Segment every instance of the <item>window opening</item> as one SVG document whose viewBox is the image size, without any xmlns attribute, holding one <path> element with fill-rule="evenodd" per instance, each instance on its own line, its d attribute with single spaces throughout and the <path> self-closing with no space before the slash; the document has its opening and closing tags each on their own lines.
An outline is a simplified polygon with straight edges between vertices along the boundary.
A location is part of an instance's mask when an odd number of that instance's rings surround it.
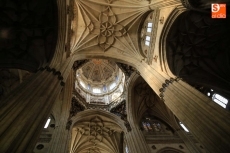
<svg viewBox="0 0 230 153">
<path fill-rule="evenodd" d="M 115 76 L 115 79 L 117 83 L 118 81 L 118 76 Z"/>
<path fill-rule="evenodd" d="M 146 38 L 145 45 L 149 46 L 150 44 L 150 36 L 146 36 Z"/>
<path fill-rule="evenodd" d="M 110 90 L 112 90 L 116 85 L 117 84 L 113 83 L 110 85 Z"/>
<path fill-rule="evenodd" d="M 153 124 L 155 131 L 159 132 L 160 130 L 161 132 L 161 125 L 158 123 L 153 123 Z"/>
<path fill-rule="evenodd" d="M 179 122 L 180 126 L 187 132 L 189 132 L 189 131 L 182 122 Z"/>
<path fill-rule="evenodd" d="M 149 122 L 147 122 L 147 126 L 148 130 L 150 130 L 151 132 L 152 128 Z"/>
<path fill-rule="evenodd" d="M 48 128 L 49 124 L 51 120 L 50 116 L 47 120 L 45 125 L 44 128 Z"/>
<path fill-rule="evenodd" d="M 93 93 L 101 93 L 101 90 L 98 88 L 94 88 L 93 91 Z"/>
<path fill-rule="evenodd" d="M 84 88 L 86 88 L 86 85 L 81 81 L 80 80 L 80 85 Z"/>
<path fill-rule="evenodd" d="M 228 100 L 222 96 L 218 94 L 214 94 L 212 98 L 212 100 L 224 108 L 226 108 L 227 103 L 228 105 Z"/>
<path fill-rule="evenodd" d="M 126 145 L 125 149 L 126 153 L 129 153 L 127 145 Z"/>
<path fill-rule="evenodd" d="M 145 122 L 142 122 L 143 128 L 144 126 L 145 131 L 149 131 L 148 130 L 147 126 Z"/>
<path fill-rule="evenodd" d="M 103 91 L 106 92 L 107 88 L 106 89 L 106 85 L 103 85 Z"/>
<path fill-rule="evenodd" d="M 88 91 L 91 87 L 89 83 L 87 89 L 88 87 Z"/>
<path fill-rule="evenodd" d="M 148 23 L 147 30 L 147 32 L 151 32 L 152 30 L 152 23 Z"/>
</svg>

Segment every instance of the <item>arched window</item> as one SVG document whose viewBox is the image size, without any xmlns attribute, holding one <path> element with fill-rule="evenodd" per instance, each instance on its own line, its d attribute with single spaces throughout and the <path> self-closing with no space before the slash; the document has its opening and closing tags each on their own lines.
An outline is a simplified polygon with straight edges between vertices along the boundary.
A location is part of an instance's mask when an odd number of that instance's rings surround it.
<svg viewBox="0 0 230 153">
<path fill-rule="evenodd" d="M 144 120 L 143 118 L 142 125 L 143 129 L 148 132 L 158 132 L 162 130 L 161 125 L 157 120 L 149 119 L 151 118 L 145 118 Z"/>
<path fill-rule="evenodd" d="M 84 83 L 81 81 L 79 81 L 81 86 L 86 89 L 86 87 L 85 83 Z"/>
<path fill-rule="evenodd" d="M 116 85 L 116 83 L 112 83 L 109 88 L 111 91 Z"/>
<path fill-rule="evenodd" d="M 101 90 L 98 88 L 93 88 L 93 93 L 101 93 Z"/>
<path fill-rule="evenodd" d="M 213 94 L 212 99 L 212 100 L 224 108 L 226 108 L 227 103 L 228 105 L 228 100 L 222 96 L 218 94 Z"/>
</svg>

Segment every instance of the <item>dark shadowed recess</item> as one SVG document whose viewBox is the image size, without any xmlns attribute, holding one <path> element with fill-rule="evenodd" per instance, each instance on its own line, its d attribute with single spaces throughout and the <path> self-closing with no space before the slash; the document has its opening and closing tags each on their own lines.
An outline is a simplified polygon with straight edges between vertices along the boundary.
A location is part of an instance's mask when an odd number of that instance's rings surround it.
<svg viewBox="0 0 230 153">
<path fill-rule="evenodd" d="M 211 12 L 211 4 L 217 3 L 220 4 L 226 4 L 227 8 L 228 7 L 230 6 L 230 1 L 228 0 L 187 0 L 192 7 L 199 10 L 207 10 L 207 12 Z M 230 10 L 228 9 L 227 10 L 229 14 L 230 12 Z"/>
<path fill-rule="evenodd" d="M 0 68 L 15 68 L 22 69 L 33 72 L 37 71 L 37 69 L 48 64 L 51 60 L 54 54 L 57 40 L 57 32 L 58 18 L 57 5 L 55 0 L 0 0 Z"/>
<path fill-rule="evenodd" d="M 189 83 L 194 84 L 201 85 L 213 89 L 219 93 L 230 96 L 230 39 L 229 35 L 230 31 L 230 18 L 224 19 L 211 19 L 210 14 L 206 14 L 192 11 L 186 11 L 179 16 L 175 21 L 172 26 L 167 37 L 166 42 L 166 49 L 167 59 L 169 66 L 170 70 L 177 76 L 182 78 Z"/>
</svg>

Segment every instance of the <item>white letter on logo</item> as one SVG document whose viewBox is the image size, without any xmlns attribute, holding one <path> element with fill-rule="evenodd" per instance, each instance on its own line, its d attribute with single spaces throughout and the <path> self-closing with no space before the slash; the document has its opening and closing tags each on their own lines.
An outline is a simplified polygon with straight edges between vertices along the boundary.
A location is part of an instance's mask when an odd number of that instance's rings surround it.
<svg viewBox="0 0 230 153">
<path fill-rule="evenodd" d="M 219 4 L 212 4 L 212 12 L 216 13 L 217 12 L 221 9 L 220 8 Z"/>
</svg>

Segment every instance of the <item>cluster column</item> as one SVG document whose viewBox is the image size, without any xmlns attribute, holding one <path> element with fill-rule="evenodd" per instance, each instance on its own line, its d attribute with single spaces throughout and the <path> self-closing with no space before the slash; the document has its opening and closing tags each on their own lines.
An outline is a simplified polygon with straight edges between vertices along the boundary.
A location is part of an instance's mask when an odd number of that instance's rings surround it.
<svg viewBox="0 0 230 153">
<path fill-rule="evenodd" d="M 150 150 L 144 138 L 142 131 L 141 131 L 135 127 L 130 131 L 131 132 L 126 133 L 125 138 L 126 136 L 127 147 L 128 145 L 129 152 L 134 153 L 150 153 Z"/>
<path fill-rule="evenodd" d="M 71 63 L 68 59 L 62 68 L 63 70 L 61 74 L 61 72 L 49 67 L 43 68 L 35 74 L 27 81 L 23 83 L 17 88 L 7 97 L 1 102 L 0 107 L 0 145 L 0 152 L 18 152 L 31 153 L 43 127 L 47 118 L 58 95 L 65 84 L 64 82 L 68 75 L 69 71 L 71 67 Z"/>
<path fill-rule="evenodd" d="M 164 100 L 165 103 L 173 113 L 177 116 L 179 120 L 183 122 L 189 130 L 198 140 L 200 142 L 205 146 L 208 151 L 213 152 L 228 152 L 230 148 L 230 127 L 229 129 L 230 121 L 230 113 L 215 103 L 210 99 L 186 83 L 179 79 L 171 79 L 170 81 L 168 80 L 162 85 L 160 97 Z"/>
<path fill-rule="evenodd" d="M 69 141 L 70 133 L 71 133 L 69 129 L 67 128 L 67 124 L 70 113 L 71 104 L 73 87 L 74 82 L 73 71 L 74 70 L 72 70 L 66 82 L 62 92 L 61 94 L 61 98 L 58 97 L 53 108 L 53 112 L 57 112 L 55 115 L 56 119 L 57 117 L 56 123 L 56 127 L 54 132 L 53 135 L 48 152 L 51 153 L 64 153 L 68 152 L 69 147 L 70 143 Z M 61 108 L 61 112 L 57 111 Z"/>
</svg>

